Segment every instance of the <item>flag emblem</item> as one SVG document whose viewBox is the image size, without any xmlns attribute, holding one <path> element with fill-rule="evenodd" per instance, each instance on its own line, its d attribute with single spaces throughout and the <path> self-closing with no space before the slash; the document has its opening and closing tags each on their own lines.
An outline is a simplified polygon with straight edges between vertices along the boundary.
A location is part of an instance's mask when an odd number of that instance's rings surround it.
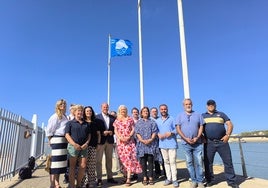
<svg viewBox="0 0 268 188">
<path fill-rule="evenodd" d="M 117 39 L 111 39 L 111 57 L 118 56 L 127 56 L 132 55 L 132 44 L 129 40 Z"/>
</svg>

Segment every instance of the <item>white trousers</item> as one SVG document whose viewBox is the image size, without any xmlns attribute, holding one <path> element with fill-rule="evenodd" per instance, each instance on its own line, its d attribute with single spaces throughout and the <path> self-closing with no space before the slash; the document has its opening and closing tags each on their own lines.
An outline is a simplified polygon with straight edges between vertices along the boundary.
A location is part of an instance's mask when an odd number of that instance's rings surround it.
<svg viewBox="0 0 268 188">
<path fill-rule="evenodd" d="M 177 153 L 176 149 L 162 149 L 161 147 L 162 158 L 163 156 L 164 163 L 166 174 L 167 180 L 172 181 L 177 181 L 177 172 L 176 159 Z"/>
</svg>

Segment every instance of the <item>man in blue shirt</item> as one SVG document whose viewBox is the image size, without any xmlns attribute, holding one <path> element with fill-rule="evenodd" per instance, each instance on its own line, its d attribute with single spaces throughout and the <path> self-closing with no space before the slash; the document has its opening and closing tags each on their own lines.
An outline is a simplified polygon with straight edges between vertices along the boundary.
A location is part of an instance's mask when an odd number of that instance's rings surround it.
<svg viewBox="0 0 268 188">
<path fill-rule="evenodd" d="M 159 143 L 159 147 L 161 151 L 162 156 L 164 160 L 164 164 L 167 178 L 164 183 L 164 186 L 168 185 L 172 183 L 174 187 L 178 187 L 179 186 L 177 180 L 177 173 L 176 160 L 177 146 L 178 148 L 176 137 L 176 129 L 174 119 L 173 117 L 169 116 L 168 112 L 168 108 L 166 104 L 160 104 L 159 108 L 161 115 L 156 121 L 158 128 L 159 132 L 158 133 Z"/>
<path fill-rule="evenodd" d="M 205 171 L 205 175 L 207 182 L 207 187 L 214 185 L 213 163 L 216 152 L 218 152 L 220 156 L 223 161 L 224 166 L 224 170 L 228 185 L 233 188 L 238 188 L 239 186 L 235 183 L 236 177 L 233 166 L 231 152 L 228 141 L 233 129 L 233 125 L 228 116 L 224 113 L 216 110 L 216 102 L 213 100 L 207 100 L 207 112 L 202 114 L 205 121 L 204 133 L 206 140 L 204 147 L 204 155 Z M 225 123 L 227 126 L 227 131 L 225 128 Z"/>
<path fill-rule="evenodd" d="M 177 130 L 178 134 L 181 136 L 182 140 L 182 145 L 186 159 L 187 168 L 189 172 L 191 180 L 192 180 L 190 188 L 194 188 L 199 187 L 204 188 L 203 181 L 203 170 L 202 166 L 203 162 L 202 157 L 203 145 L 201 141 L 201 136 L 203 131 L 203 127 L 204 121 L 201 115 L 192 110 L 192 104 L 193 106 L 191 99 L 184 99 L 183 103 L 184 111 L 185 112 L 180 113 L 177 118 L 176 120 Z"/>
</svg>

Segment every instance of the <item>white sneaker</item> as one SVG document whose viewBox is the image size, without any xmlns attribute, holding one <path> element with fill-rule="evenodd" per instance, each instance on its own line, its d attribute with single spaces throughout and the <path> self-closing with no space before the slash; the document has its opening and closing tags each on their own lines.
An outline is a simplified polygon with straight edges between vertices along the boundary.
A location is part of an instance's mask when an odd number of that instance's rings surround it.
<svg viewBox="0 0 268 188">
<path fill-rule="evenodd" d="M 165 186 L 172 184 L 173 183 L 169 180 L 165 180 L 164 185 Z"/>
</svg>

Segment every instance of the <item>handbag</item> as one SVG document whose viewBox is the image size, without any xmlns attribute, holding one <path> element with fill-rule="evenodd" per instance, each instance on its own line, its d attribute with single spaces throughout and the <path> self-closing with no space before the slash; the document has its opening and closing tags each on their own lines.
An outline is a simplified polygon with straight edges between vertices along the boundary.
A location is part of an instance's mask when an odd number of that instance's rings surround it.
<svg viewBox="0 0 268 188">
<path fill-rule="evenodd" d="M 26 179 L 28 179 L 32 177 L 32 170 L 28 167 L 22 167 L 19 171 L 19 178 L 23 180 Z"/>
<path fill-rule="evenodd" d="M 50 172 L 51 162 L 51 155 L 47 155 L 46 158 L 46 162 L 45 171 Z"/>
</svg>

